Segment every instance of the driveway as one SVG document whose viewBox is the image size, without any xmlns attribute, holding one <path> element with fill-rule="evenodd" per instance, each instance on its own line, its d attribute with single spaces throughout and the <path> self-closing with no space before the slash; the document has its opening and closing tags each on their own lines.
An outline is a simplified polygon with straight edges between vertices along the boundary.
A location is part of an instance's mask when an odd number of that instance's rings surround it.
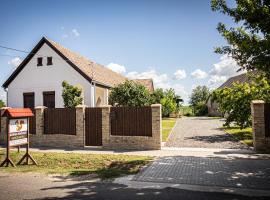
<svg viewBox="0 0 270 200">
<path fill-rule="evenodd" d="M 237 141 L 230 135 L 226 133 L 220 129 L 225 122 L 221 119 L 214 118 L 208 117 L 184 117 L 177 120 L 176 124 L 166 144 L 167 147 L 184 147 L 207 148 L 211 148 L 234 149 L 244 149 L 249 147 Z"/>
</svg>

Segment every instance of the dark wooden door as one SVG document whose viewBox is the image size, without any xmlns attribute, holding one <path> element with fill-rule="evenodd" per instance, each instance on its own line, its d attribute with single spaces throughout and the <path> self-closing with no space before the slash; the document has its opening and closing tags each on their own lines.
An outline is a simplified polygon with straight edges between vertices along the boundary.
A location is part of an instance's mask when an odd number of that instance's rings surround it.
<svg viewBox="0 0 270 200">
<path fill-rule="evenodd" d="M 102 112 L 101 108 L 86 108 L 85 113 L 85 145 L 88 146 L 101 146 L 102 144 Z"/>
<path fill-rule="evenodd" d="M 55 93 L 54 91 L 52 92 L 43 92 L 43 105 L 49 108 L 55 108 Z"/>
<path fill-rule="evenodd" d="M 35 98 L 34 93 L 24 93 L 23 96 L 23 100 L 24 108 L 30 108 L 35 115 Z M 35 134 L 36 130 L 36 127 L 35 116 L 29 118 L 29 133 L 31 134 Z"/>
</svg>

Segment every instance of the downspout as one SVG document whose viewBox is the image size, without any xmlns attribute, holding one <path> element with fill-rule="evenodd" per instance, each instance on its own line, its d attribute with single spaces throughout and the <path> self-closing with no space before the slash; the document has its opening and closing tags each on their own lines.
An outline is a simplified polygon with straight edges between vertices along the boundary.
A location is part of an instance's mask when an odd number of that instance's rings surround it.
<svg viewBox="0 0 270 200">
<path fill-rule="evenodd" d="M 91 107 L 95 107 L 95 95 L 96 97 L 95 93 L 95 89 L 96 85 L 92 80 L 91 85 Z"/>
</svg>

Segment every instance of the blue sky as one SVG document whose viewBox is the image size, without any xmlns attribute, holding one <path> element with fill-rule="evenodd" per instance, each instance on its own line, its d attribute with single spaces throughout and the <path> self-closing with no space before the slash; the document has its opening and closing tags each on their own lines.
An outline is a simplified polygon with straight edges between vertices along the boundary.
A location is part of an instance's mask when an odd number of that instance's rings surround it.
<svg viewBox="0 0 270 200">
<path fill-rule="evenodd" d="M 210 0 L 144 0 L 107 1 L 103 0 L 95 1 L 69 0 L 47 1 L 1 1 L 0 8 L 0 45 L 30 51 L 41 38 L 45 36 L 99 63 L 109 67 L 131 78 L 153 78 L 156 87 L 168 88 L 173 87 L 187 102 L 192 89 L 197 85 L 207 85 L 214 88 L 224 82 L 228 77 L 236 74 L 237 66 L 231 58 L 214 53 L 214 47 L 226 44 L 216 29 L 217 23 L 221 21 L 232 27 L 234 23 L 226 16 L 211 11 Z M 20 53 L 0 48 L 0 79 L 1 85 L 26 55 L 25 53 Z"/>
</svg>

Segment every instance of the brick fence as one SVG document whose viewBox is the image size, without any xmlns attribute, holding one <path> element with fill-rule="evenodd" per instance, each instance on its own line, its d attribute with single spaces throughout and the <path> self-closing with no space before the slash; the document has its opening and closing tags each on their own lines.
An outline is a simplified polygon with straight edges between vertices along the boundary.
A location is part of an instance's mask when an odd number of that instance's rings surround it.
<svg viewBox="0 0 270 200">
<path fill-rule="evenodd" d="M 152 149 L 160 149 L 161 147 L 161 106 L 160 104 L 156 104 L 150 106 L 151 112 L 151 126 L 152 132 L 151 136 L 127 136 L 111 135 L 111 106 L 107 106 L 101 107 L 101 112 L 102 116 L 101 121 L 102 147 L 108 149 L 135 149 L 139 150 Z M 64 133 L 59 132 L 54 134 L 44 134 L 44 112 L 47 107 L 40 106 L 35 108 L 35 123 L 36 129 L 35 134 L 30 134 L 30 145 L 37 146 L 60 147 L 85 147 L 85 134 L 87 134 L 85 130 L 85 112 L 86 106 L 82 105 L 76 107 L 76 134 L 72 135 L 68 135 Z M 2 117 L 1 122 L 1 126 L 0 141 L 2 144 L 5 143 L 6 133 L 6 118 Z M 2 113 L 7 108 L 3 108 L 0 113 Z"/>
<path fill-rule="evenodd" d="M 270 122 L 270 120 L 268 116 L 270 115 L 268 108 L 267 110 L 267 105 L 264 101 L 260 100 L 254 100 L 256 101 L 252 101 L 251 107 L 252 119 L 253 139 L 253 143 L 255 150 L 260 151 L 270 151 L 270 138 L 268 134 L 267 136 L 267 131 L 269 130 Z"/>
</svg>

